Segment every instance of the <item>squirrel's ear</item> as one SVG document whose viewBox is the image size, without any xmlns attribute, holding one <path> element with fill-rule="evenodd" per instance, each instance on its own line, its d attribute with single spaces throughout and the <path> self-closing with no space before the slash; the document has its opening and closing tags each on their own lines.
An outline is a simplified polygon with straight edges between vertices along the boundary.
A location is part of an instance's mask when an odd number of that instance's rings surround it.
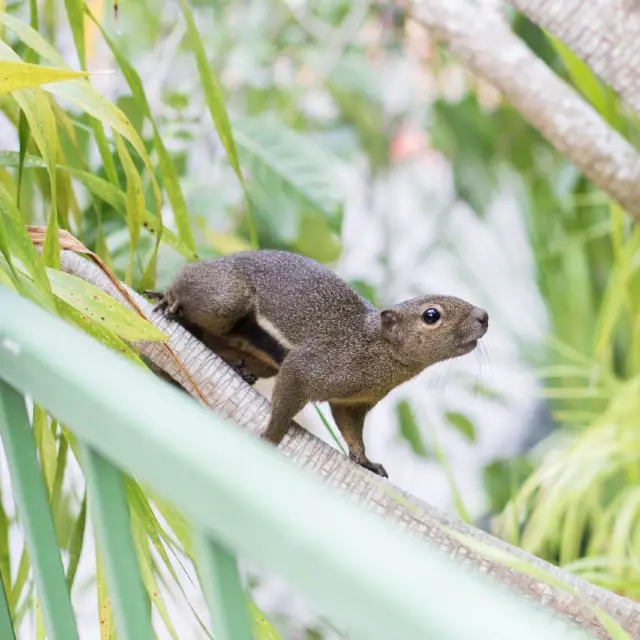
<svg viewBox="0 0 640 640">
<path fill-rule="evenodd" d="M 386 309 L 381 311 L 380 315 L 383 335 L 391 340 L 396 340 L 399 338 L 400 328 L 400 320 L 396 311 L 392 309 Z"/>
</svg>

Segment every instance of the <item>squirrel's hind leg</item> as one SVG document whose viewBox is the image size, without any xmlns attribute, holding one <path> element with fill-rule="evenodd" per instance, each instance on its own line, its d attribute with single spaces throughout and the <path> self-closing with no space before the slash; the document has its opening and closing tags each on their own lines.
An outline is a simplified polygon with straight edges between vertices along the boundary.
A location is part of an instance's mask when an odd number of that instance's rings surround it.
<svg viewBox="0 0 640 640">
<path fill-rule="evenodd" d="M 388 477 L 387 472 L 381 464 L 370 461 L 366 456 L 363 435 L 365 417 L 372 407 L 368 404 L 363 403 L 359 404 L 345 404 L 337 402 L 331 402 L 330 405 L 333 417 L 349 448 L 349 458 L 357 464 L 383 477 Z"/>
<path fill-rule="evenodd" d="M 231 334 L 222 337 L 206 332 L 201 332 L 194 335 L 235 370 L 248 384 L 253 385 L 259 378 L 269 378 L 275 376 L 278 372 L 278 366 L 266 355 L 255 349 L 243 339 Z"/>
<path fill-rule="evenodd" d="M 160 303 L 170 314 L 177 315 L 183 325 L 195 326 L 202 331 L 222 336 L 230 332 L 237 323 L 252 312 L 254 305 L 254 291 L 246 278 L 231 265 L 220 261 L 214 261 L 210 264 L 204 263 L 190 263 L 183 266 Z"/>
</svg>

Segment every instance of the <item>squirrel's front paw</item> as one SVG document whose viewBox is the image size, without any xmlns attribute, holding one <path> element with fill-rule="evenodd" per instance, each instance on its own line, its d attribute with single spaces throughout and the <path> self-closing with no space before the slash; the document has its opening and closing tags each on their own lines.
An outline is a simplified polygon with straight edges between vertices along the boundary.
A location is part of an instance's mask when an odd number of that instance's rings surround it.
<svg viewBox="0 0 640 640">
<path fill-rule="evenodd" d="M 244 361 L 242 359 L 231 365 L 234 371 L 240 375 L 246 383 L 253 387 L 258 378 L 247 370 L 244 365 Z"/>
<path fill-rule="evenodd" d="M 162 312 L 167 319 L 177 321 L 182 315 L 181 303 L 169 292 L 165 294 L 152 291 L 144 291 L 144 294 L 152 298 L 159 300 L 152 311 L 157 312 Z"/>
<path fill-rule="evenodd" d="M 350 452 L 349 455 L 350 460 L 363 467 L 384 478 L 388 478 L 388 474 L 382 464 L 371 462 L 365 455 L 360 456 Z"/>
</svg>

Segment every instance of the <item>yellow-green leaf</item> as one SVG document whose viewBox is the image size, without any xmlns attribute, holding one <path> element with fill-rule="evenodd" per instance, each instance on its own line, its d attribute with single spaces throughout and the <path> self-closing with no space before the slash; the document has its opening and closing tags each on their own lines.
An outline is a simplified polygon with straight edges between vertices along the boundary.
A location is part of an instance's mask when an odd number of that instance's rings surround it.
<svg viewBox="0 0 640 640">
<path fill-rule="evenodd" d="M 85 491 L 79 514 L 73 526 L 69 544 L 69 559 L 66 577 L 67 584 L 70 590 L 73 585 L 75 578 L 83 545 L 86 526 L 87 500 L 87 496 Z"/>
<path fill-rule="evenodd" d="M 8 93 L 19 90 L 36 87 L 50 83 L 59 82 L 81 77 L 88 75 L 86 72 L 78 72 L 22 62 L 4 60 L 0 62 L 0 93 Z"/>
<path fill-rule="evenodd" d="M 66 302 L 78 311 L 127 341 L 166 341 L 168 337 L 148 321 L 121 304 L 113 298 L 93 285 L 77 277 L 58 270 L 46 269 L 54 294 Z"/>
<path fill-rule="evenodd" d="M 274 628 L 265 616 L 261 609 L 250 599 L 248 599 L 248 604 L 252 620 L 252 629 L 255 640 L 280 640 L 280 637 Z"/>
<path fill-rule="evenodd" d="M 161 209 L 162 199 L 149 156 L 140 137 L 125 114 L 96 90 L 85 77 L 46 86 L 46 90 L 54 95 L 64 98 L 103 124 L 107 125 L 129 140 L 142 159 L 148 171 L 156 202 L 158 213 Z M 51 64 L 67 69 L 69 67 L 54 49 L 44 40 L 40 34 L 25 23 L 5 13 L 0 13 L 0 22 L 9 28 L 21 40 Z"/>
<path fill-rule="evenodd" d="M 114 41 L 108 35 L 101 24 L 87 6 L 86 12 L 100 31 L 116 60 L 132 93 L 133 98 L 140 109 L 152 124 L 154 136 L 154 145 L 158 154 L 159 167 L 165 189 L 167 193 L 173 212 L 180 239 L 188 246 L 191 251 L 195 251 L 195 244 L 188 216 L 187 205 L 180 187 L 177 171 L 165 146 L 151 111 L 141 78 L 133 66 L 121 52 Z"/>
<path fill-rule="evenodd" d="M 26 269 L 21 261 L 14 256 L 13 265 L 11 268 L 3 255 L 0 259 L 0 268 L 5 275 L 10 277 L 13 287 L 22 295 L 26 298 L 34 301 L 54 313 L 56 312 L 56 303 L 55 298 L 50 290 L 45 294 L 34 282 L 29 276 Z"/>
<path fill-rule="evenodd" d="M 49 176 L 51 193 L 51 205 L 43 251 L 43 256 L 45 264 L 59 269 L 60 257 L 56 203 L 56 178 L 55 173 L 57 161 L 58 138 L 55 118 L 49 102 L 49 98 L 38 88 L 14 91 L 13 96 L 28 121 L 30 131 L 45 162 Z M 5 44 L 0 41 L 0 60 L 4 60 L 21 62 L 19 57 Z"/>
<path fill-rule="evenodd" d="M 514 556 L 510 552 L 474 538 L 469 535 L 453 529 L 447 526 L 442 527 L 447 534 L 455 538 L 471 550 L 494 561 L 506 567 L 533 577 L 542 582 L 565 592 L 575 597 L 579 596 L 573 587 L 550 573 L 545 569 Z M 590 603 L 586 603 L 590 610 L 595 614 L 611 636 L 617 640 L 631 640 L 621 626 L 598 606 Z"/>
<path fill-rule="evenodd" d="M 8 191 L 0 184 L 0 223 L 6 230 L 10 250 L 20 261 L 27 272 L 43 295 L 42 300 L 43 304 L 51 310 L 56 309 L 50 286 L 45 271 L 34 246 L 29 237 L 21 214 L 15 205 Z"/>
<path fill-rule="evenodd" d="M 106 346 L 123 355 L 128 359 L 146 369 L 146 366 L 139 356 L 120 338 L 112 331 L 100 324 L 96 322 L 87 314 L 79 311 L 75 308 L 60 298 L 58 304 L 59 315 L 63 318 L 77 326 Z"/>
<path fill-rule="evenodd" d="M 9 274 L 9 272 L 5 270 L 5 265 L 9 265 L 4 261 L 0 261 L 0 285 L 8 288 L 14 290 L 16 289 L 16 283 Z"/>
<path fill-rule="evenodd" d="M 37 53 L 45 60 L 54 66 L 63 67 L 67 67 L 61 56 L 42 38 L 38 32 L 22 21 L 7 13 L 0 12 L 0 23 L 7 27 L 23 42 Z"/>
<path fill-rule="evenodd" d="M 66 166 L 58 166 L 58 168 L 67 171 L 75 178 L 82 182 L 86 188 L 90 190 L 93 195 L 108 203 L 119 213 L 126 217 L 126 195 L 123 191 L 113 184 L 89 172 Z M 197 258 L 196 254 L 168 228 L 162 226 L 162 240 L 189 260 L 193 260 Z M 145 210 L 142 225 L 152 235 L 157 236 L 160 228 L 157 215 Z M 18 167 L 19 159 L 17 152 L 0 152 L 0 167 Z M 44 161 L 36 156 L 29 155 L 25 157 L 25 168 L 41 168 L 45 167 Z"/>
<path fill-rule="evenodd" d="M 120 213 L 126 216 L 126 194 L 109 182 L 93 174 L 68 167 L 64 167 L 71 175 L 79 180 L 95 195 L 111 205 Z M 148 232 L 155 236 L 162 230 L 162 241 L 169 245 L 188 259 L 195 259 L 196 255 L 171 231 L 162 225 L 157 216 L 145 209 L 142 225 Z"/>
<path fill-rule="evenodd" d="M 100 640 L 115 640 L 116 637 L 115 632 L 113 611 L 111 605 L 110 598 L 104 574 L 104 569 L 97 541 L 96 539 L 95 544 L 96 570 L 97 591 L 100 627 Z"/>
</svg>

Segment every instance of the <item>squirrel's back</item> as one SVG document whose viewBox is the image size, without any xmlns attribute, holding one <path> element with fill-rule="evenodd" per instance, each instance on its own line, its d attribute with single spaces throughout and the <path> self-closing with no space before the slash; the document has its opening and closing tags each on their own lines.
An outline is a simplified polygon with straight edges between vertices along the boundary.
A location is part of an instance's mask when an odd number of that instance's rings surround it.
<svg viewBox="0 0 640 640">
<path fill-rule="evenodd" d="M 351 330 L 361 331 L 366 315 L 375 308 L 338 276 L 330 270 L 314 260 L 292 253 L 276 250 L 251 250 L 230 254 L 206 263 L 209 282 L 214 288 L 220 279 L 229 280 L 229 271 L 233 272 L 233 280 L 245 281 L 252 289 L 256 321 L 265 330 L 288 347 L 306 341 L 311 337 L 318 339 L 338 339 L 349 334 Z"/>
</svg>

